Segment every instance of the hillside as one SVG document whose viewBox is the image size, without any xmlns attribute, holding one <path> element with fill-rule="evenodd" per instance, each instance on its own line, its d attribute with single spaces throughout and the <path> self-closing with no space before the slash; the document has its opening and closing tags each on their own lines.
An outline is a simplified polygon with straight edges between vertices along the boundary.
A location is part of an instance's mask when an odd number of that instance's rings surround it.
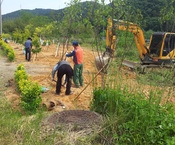
<svg viewBox="0 0 175 145">
<path fill-rule="evenodd" d="M 15 19 L 21 16 L 21 14 L 26 13 L 30 14 L 34 16 L 49 16 L 50 14 L 55 15 L 57 15 L 63 13 L 63 11 L 64 9 L 57 10 L 47 9 L 41 9 L 35 8 L 37 9 L 31 10 L 23 9 L 13 12 L 3 15 L 2 16 L 2 21 L 10 19 Z"/>
<path fill-rule="evenodd" d="M 32 10 L 24 9 L 19 10 L 3 15 L 2 16 L 2 21 L 10 19 L 15 19 L 19 17 L 24 13 L 32 14 L 30 15 L 33 16 L 48 16 L 48 17 L 52 15 L 53 16 L 58 16 L 56 15 L 63 16 L 63 13 L 65 9 L 67 9 L 67 7 L 65 8 L 56 10 L 50 9 L 45 9 L 37 8 Z M 89 6 L 93 6 L 94 4 L 98 4 L 96 5 L 99 6 L 101 5 L 95 2 L 91 2 L 87 1 L 86 2 L 82 2 L 81 1 L 80 6 L 84 12 L 85 13 Z"/>
</svg>

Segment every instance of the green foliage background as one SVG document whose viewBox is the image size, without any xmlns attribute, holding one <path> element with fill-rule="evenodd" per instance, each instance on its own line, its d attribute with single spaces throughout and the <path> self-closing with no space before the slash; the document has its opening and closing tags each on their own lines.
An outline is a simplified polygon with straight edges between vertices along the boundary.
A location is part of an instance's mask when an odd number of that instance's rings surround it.
<svg viewBox="0 0 175 145">
<path fill-rule="evenodd" d="M 152 1 L 148 0 L 114 0 L 109 5 L 105 5 L 103 0 L 96 0 L 89 2 L 85 2 L 81 3 L 81 0 L 74 0 L 67 3 L 68 7 L 59 11 L 50 11 L 46 14 L 34 14 L 27 11 L 19 11 L 19 15 L 13 19 L 3 19 L 3 36 L 12 39 L 18 43 L 24 44 L 24 42 L 28 36 L 32 36 L 33 38 L 37 38 L 36 43 L 36 47 L 39 48 L 38 42 L 39 38 L 50 40 L 54 39 L 60 42 L 71 41 L 75 39 L 81 43 L 87 43 L 96 50 L 104 51 L 105 47 L 105 41 L 106 27 L 108 18 L 120 19 L 132 22 L 138 24 L 143 29 L 146 39 L 148 39 L 153 31 L 175 31 L 174 23 L 175 1 L 173 0 L 156 0 Z M 137 87 L 138 92 L 132 93 L 129 86 L 122 86 L 122 81 L 111 77 L 109 82 L 105 81 L 103 86 L 94 90 L 93 99 L 91 105 L 91 109 L 101 114 L 105 117 L 105 122 L 100 132 L 93 134 L 93 138 L 86 140 L 88 138 L 78 138 L 84 144 L 124 144 L 168 144 L 170 145 L 175 143 L 174 109 L 171 104 L 161 104 L 161 100 L 166 87 L 168 90 L 168 95 L 173 94 L 173 90 L 170 71 L 152 72 L 151 71 L 143 77 L 138 72 L 137 77 L 138 84 L 147 84 L 164 88 L 161 91 L 149 90 L 149 96 L 145 96 L 143 92 Z M 16 140 L 12 137 L 17 134 L 24 140 L 20 141 L 17 141 L 17 144 L 22 143 L 32 144 L 34 142 L 38 144 L 53 144 L 55 139 L 64 139 L 64 134 L 57 136 L 54 133 L 50 136 L 43 140 L 41 140 L 39 131 L 38 131 L 40 119 L 35 124 L 35 118 L 30 122 L 27 121 L 25 128 L 21 127 L 21 120 L 20 120 L 21 114 L 14 112 L 10 108 L 6 113 L 8 115 L 3 115 L 4 111 L 0 112 L 2 117 L 1 120 L 2 132 L 0 135 L 8 144 Z M 122 59 L 126 58 L 134 61 L 138 61 L 138 55 L 132 35 L 126 32 L 116 32 L 118 36 L 115 59 L 111 66 L 114 69 L 118 68 Z M 32 85 L 24 80 L 20 82 L 19 75 L 23 73 L 22 77 L 27 78 L 23 71 L 19 71 L 16 75 L 16 79 L 19 83 L 19 88 L 22 92 L 22 107 L 30 111 L 34 108 L 32 111 L 36 112 L 36 109 L 41 101 L 40 96 L 40 87 L 36 84 Z M 111 71 L 111 76 L 119 75 L 121 71 Z M 6 107 L 5 104 L 1 103 L 2 108 Z M 2 118 L 8 119 L 7 124 Z M 5 139 L 10 136 L 10 141 Z M 11 118 L 8 114 L 12 115 L 13 121 Z M 121 85 L 116 86 L 117 82 Z M 15 126 L 17 121 L 19 124 Z M 15 118 L 19 119 L 20 121 L 14 119 Z M 114 85 L 114 88 L 110 87 Z"/>
<path fill-rule="evenodd" d="M 28 36 L 32 36 L 36 34 L 44 39 L 54 39 L 66 41 L 62 38 L 68 39 L 78 39 L 83 42 L 88 42 L 101 44 L 96 38 L 95 42 L 90 38 L 95 37 L 105 37 L 105 31 L 108 17 L 111 17 L 128 21 L 138 24 L 145 31 L 175 31 L 174 22 L 173 16 L 175 11 L 174 8 L 175 3 L 174 0 L 156 0 L 152 1 L 146 0 L 142 1 L 138 0 L 129 1 L 131 0 L 114 0 L 110 2 L 107 6 L 103 0 L 98 0 L 83 2 L 80 0 L 72 1 L 68 2 L 66 8 L 59 10 L 48 10 L 38 9 L 30 11 L 26 10 L 17 11 L 13 13 L 9 14 L 3 16 L 3 33 L 12 35 L 12 38 L 16 41 L 23 44 L 23 43 Z"/>
</svg>

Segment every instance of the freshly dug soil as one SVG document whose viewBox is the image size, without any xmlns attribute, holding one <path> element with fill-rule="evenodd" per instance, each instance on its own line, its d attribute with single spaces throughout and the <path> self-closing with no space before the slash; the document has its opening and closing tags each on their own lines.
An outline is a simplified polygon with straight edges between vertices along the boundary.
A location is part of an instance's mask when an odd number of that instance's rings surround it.
<svg viewBox="0 0 175 145">
<path fill-rule="evenodd" d="M 46 119 L 45 123 L 50 124 L 53 126 L 58 126 L 55 128 L 61 127 L 61 126 L 65 128 L 69 127 L 70 130 L 70 126 L 72 126 L 72 130 L 75 131 L 84 129 L 89 128 L 93 128 L 95 126 L 99 126 L 101 122 L 102 124 L 102 119 L 101 115 L 100 115 L 95 112 L 93 112 L 85 110 L 67 110 L 56 113 L 55 113 L 50 116 Z"/>
</svg>

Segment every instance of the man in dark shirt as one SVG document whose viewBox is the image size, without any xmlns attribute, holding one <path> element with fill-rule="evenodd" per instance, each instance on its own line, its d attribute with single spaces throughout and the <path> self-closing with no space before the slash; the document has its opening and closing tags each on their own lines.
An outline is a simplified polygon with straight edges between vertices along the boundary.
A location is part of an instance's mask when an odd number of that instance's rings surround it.
<svg viewBox="0 0 175 145">
<path fill-rule="evenodd" d="M 26 54 L 25 52 L 25 57 L 27 61 L 30 61 L 31 57 L 32 41 L 33 40 L 29 37 L 25 43 L 24 43 Z"/>
<path fill-rule="evenodd" d="M 68 95 L 72 94 L 71 89 L 70 91 L 71 86 L 71 82 L 73 75 L 73 70 L 69 63 L 66 61 L 59 61 L 54 67 L 52 71 L 52 80 L 54 80 L 54 77 L 57 70 L 57 77 L 56 90 L 56 94 L 59 95 L 60 95 L 62 82 L 62 78 L 65 74 L 66 76 L 66 80 L 65 78 L 66 84 L 66 89 L 65 94 Z"/>
</svg>

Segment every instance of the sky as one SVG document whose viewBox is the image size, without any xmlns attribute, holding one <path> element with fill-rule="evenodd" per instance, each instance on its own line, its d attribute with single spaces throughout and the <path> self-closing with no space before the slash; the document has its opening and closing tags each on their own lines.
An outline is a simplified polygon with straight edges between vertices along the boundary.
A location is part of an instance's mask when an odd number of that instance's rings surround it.
<svg viewBox="0 0 175 145">
<path fill-rule="evenodd" d="M 49 9 L 51 9 L 58 10 L 66 7 L 68 3 L 70 3 L 71 0 L 0 0 L 1 4 L 1 13 L 2 15 L 16 11 L 22 9 L 28 9 L 32 10 L 36 8 Z M 88 1 L 95 1 L 93 0 L 81 0 L 81 2 Z M 109 0 L 105 0 L 106 5 L 108 2 L 109 4 Z"/>
</svg>

